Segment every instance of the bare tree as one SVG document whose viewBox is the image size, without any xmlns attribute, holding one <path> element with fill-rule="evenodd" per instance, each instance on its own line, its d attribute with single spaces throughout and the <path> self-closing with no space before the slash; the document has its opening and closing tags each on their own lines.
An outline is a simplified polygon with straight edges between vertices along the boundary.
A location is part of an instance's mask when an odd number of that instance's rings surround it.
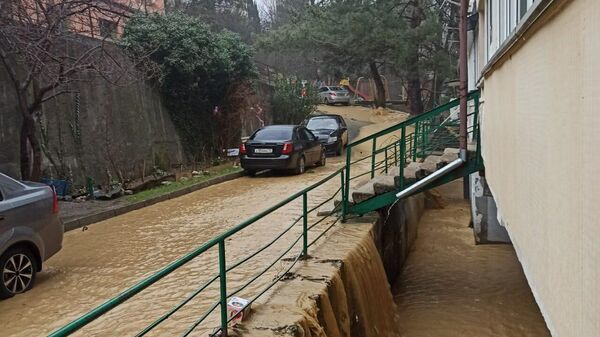
<svg viewBox="0 0 600 337">
<path fill-rule="evenodd" d="M 135 2 L 103 0 L 3 0 L 0 4 L 0 61 L 4 67 L 14 88 L 18 104 L 14 110 L 22 116 L 20 136 L 20 163 L 22 180 L 39 180 L 41 176 L 42 153 L 35 122 L 42 112 L 41 105 L 63 94 L 71 92 L 75 82 L 99 75 L 115 84 L 125 78 L 134 67 L 125 67 L 121 57 L 111 40 L 121 33 L 124 21 L 131 15 L 142 2 Z"/>
</svg>

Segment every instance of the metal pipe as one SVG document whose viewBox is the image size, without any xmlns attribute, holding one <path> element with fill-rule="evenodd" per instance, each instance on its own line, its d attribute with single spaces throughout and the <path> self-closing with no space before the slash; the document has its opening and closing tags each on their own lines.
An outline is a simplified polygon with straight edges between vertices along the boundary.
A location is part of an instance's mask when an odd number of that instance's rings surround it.
<svg viewBox="0 0 600 337">
<path fill-rule="evenodd" d="M 459 78 L 460 82 L 459 86 L 460 108 L 459 115 L 460 113 L 460 134 L 459 138 L 460 144 L 460 157 L 463 161 L 467 161 L 467 106 L 468 72 L 467 65 L 468 67 L 467 52 L 467 16 L 468 0 L 460 0 L 461 5 L 459 11 Z"/>
<path fill-rule="evenodd" d="M 400 199 L 410 195 L 418 190 L 423 187 L 439 178 L 445 174 L 450 172 L 455 169 L 463 165 L 464 161 L 460 158 L 455 160 L 447 165 L 429 175 L 413 184 L 407 188 L 396 194 L 396 198 Z"/>
</svg>

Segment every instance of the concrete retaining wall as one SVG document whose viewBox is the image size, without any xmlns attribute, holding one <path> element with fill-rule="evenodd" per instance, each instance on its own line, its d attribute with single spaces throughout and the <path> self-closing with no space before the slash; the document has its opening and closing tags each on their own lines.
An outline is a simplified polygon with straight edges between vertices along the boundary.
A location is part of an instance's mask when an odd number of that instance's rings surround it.
<svg viewBox="0 0 600 337">
<path fill-rule="evenodd" d="M 168 112 L 164 106 L 157 88 L 147 83 L 137 82 L 122 86 L 115 86 L 98 77 L 82 75 L 83 80 L 72 84 L 69 89 L 78 93 L 66 94 L 44 103 L 38 122 L 47 132 L 45 144 L 49 152 L 56 162 L 63 163 L 62 171 L 71 173 L 76 184 L 85 185 L 85 176 L 89 176 L 99 183 L 106 183 L 108 169 L 116 179 L 118 170 L 125 178 L 141 176 L 141 170 L 145 167 L 149 173 L 153 166 L 159 166 L 163 169 L 168 169 L 170 165 L 182 161 L 183 153 L 180 141 Z M 0 171 L 19 178 L 19 138 L 22 118 L 16 107 L 17 103 L 15 90 L 4 68 L 0 66 L 0 138 Z M 46 177 L 58 174 L 51 168 L 49 160 L 44 156 L 44 167 Z M 68 46 L 76 53 L 82 42 L 75 42 Z"/>
<path fill-rule="evenodd" d="M 292 276 L 275 289 L 272 296 L 255 304 L 251 318 L 237 331 L 240 335 L 256 337 L 268 336 L 387 337 L 398 336 L 395 305 L 390 289 L 390 282 L 395 281 L 417 235 L 418 223 L 425 208 L 425 197 L 418 194 L 379 212 L 337 225 L 329 237 L 309 253 L 311 257 L 292 270 Z"/>
</svg>

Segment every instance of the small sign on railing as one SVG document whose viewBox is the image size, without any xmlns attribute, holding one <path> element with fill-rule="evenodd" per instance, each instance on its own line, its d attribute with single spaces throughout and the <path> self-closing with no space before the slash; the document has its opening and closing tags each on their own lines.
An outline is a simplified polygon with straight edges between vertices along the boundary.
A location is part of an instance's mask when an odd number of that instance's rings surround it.
<svg viewBox="0 0 600 337">
<path fill-rule="evenodd" d="M 235 326 L 239 323 L 248 318 L 251 309 L 250 306 L 250 301 L 239 297 L 233 297 L 228 300 L 227 307 L 228 315 L 229 319 L 233 319 L 230 321 L 231 326 Z"/>
</svg>

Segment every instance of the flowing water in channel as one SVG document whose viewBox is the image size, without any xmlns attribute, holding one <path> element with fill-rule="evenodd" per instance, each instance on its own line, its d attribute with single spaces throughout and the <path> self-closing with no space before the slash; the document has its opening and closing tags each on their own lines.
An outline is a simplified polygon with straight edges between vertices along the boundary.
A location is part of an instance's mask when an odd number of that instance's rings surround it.
<svg viewBox="0 0 600 337">
<path fill-rule="evenodd" d="M 469 226 L 470 214 L 468 203 L 461 199 L 462 180 L 442 187 L 442 195 L 451 195 L 447 206 L 443 209 L 426 211 L 420 223 L 418 237 L 413 250 L 407 261 L 403 272 L 394 288 L 395 299 L 399 316 L 402 337 L 546 337 L 550 336 L 512 246 L 508 245 L 475 245 L 472 230 Z"/>
</svg>

